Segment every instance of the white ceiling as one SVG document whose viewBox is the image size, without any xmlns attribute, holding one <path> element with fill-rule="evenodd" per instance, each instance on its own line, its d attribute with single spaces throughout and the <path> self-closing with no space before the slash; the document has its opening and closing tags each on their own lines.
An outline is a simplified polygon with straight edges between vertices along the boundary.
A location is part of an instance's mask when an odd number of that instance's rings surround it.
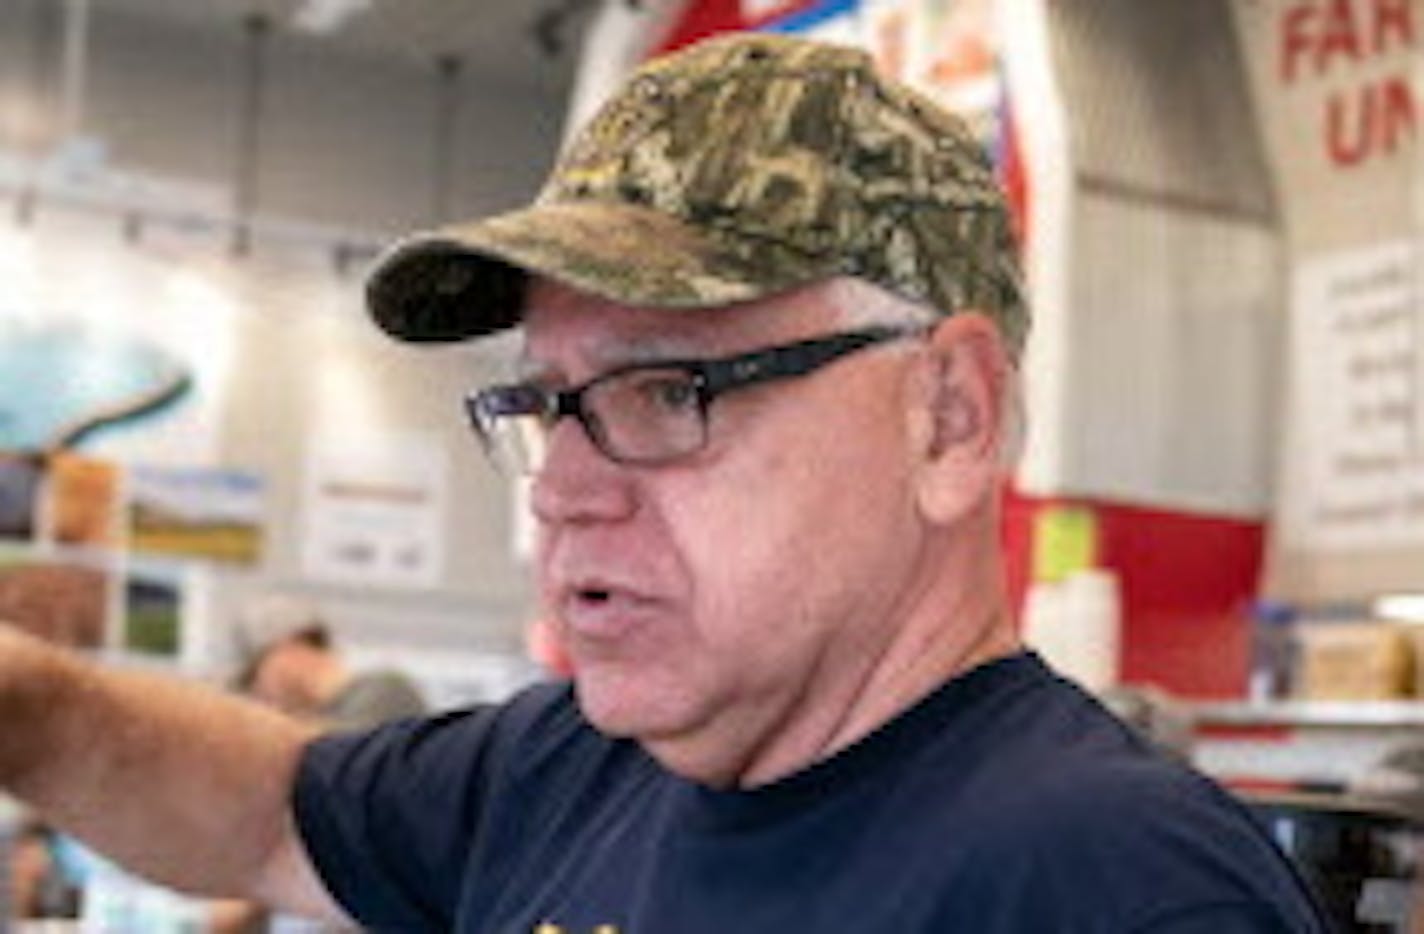
<svg viewBox="0 0 1424 934">
<path fill-rule="evenodd" d="M 518 83 L 567 84 L 578 52 L 578 36 L 588 14 L 601 0 L 369 0 L 346 3 L 360 8 L 335 30 L 319 38 L 357 54 L 431 64 L 443 56 L 459 56 L 468 71 L 487 77 L 501 77 Z M 253 13 L 264 14 L 277 32 L 297 33 L 296 14 L 305 4 L 328 0 L 90 0 L 93 16 L 117 13 L 161 19 L 209 30 L 238 30 Z M 564 38 L 562 53 L 551 56 L 536 39 L 536 22 L 552 13 L 563 25 L 554 31 Z M 58 4 L 77 0 L 50 0 Z"/>
</svg>

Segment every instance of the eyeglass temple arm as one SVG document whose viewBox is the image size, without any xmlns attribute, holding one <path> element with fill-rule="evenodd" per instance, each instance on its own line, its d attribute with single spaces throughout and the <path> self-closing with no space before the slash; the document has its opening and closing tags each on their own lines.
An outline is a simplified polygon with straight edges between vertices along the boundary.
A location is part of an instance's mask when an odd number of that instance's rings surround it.
<svg viewBox="0 0 1424 934">
<path fill-rule="evenodd" d="M 817 338 L 724 360 L 704 362 L 699 369 L 705 392 L 710 396 L 740 385 L 794 377 L 806 374 L 839 357 L 879 342 L 913 333 L 910 329 L 892 326 L 880 326 L 827 338 Z"/>
</svg>

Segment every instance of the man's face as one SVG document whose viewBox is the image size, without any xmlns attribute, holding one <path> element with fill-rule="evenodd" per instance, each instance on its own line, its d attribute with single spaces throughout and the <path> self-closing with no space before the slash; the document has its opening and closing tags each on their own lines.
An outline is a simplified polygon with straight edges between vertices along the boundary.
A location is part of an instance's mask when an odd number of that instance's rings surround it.
<svg viewBox="0 0 1424 934">
<path fill-rule="evenodd" d="M 561 419 L 550 438 L 548 461 L 534 480 L 533 502 L 540 529 L 538 580 L 545 611 L 574 658 L 580 704 L 591 721 L 608 733 L 633 736 L 691 771 L 724 771 L 736 763 L 820 704 L 834 708 L 857 690 L 894 630 L 895 603 L 922 532 L 910 489 L 905 407 L 906 372 L 919 346 L 909 339 L 853 354 L 807 376 L 760 385 L 718 397 L 711 405 L 707 448 L 675 463 L 652 466 L 617 465 L 599 453 L 574 418 Z M 622 307 L 544 282 L 533 288 L 526 320 L 526 356 L 531 378 L 558 388 L 574 387 L 620 364 L 658 359 L 724 356 L 846 329 L 815 288 L 773 299 L 711 311 L 667 311 Z"/>
<path fill-rule="evenodd" d="M 255 671 L 250 691 L 253 697 L 293 715 L 304 717 L 315 716 L 319 711 L 319 699 L 315 696 L 313 672 L 317 664 L 318 650 L 297 641 L 287 640 L 273 646 L 266 651 Z"/>
</svg>

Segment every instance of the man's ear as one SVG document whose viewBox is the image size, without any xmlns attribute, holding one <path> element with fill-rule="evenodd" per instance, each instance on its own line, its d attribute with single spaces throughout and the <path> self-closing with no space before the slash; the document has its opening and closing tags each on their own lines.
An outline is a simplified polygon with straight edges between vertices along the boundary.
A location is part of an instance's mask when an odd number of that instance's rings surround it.
<svg viewBox="0 0 1424 934">
<path fill-rule="evenodd" d="M 911 440 L 916 446 L 917 468 L 916 497 L 922 514 L 933 523 L 953 523 L 998 489 L 1000 478 L 1009 366 L 1002 338 L 992 320 L 977 312 L 961 312 L 937 325 L 928 338 L 928 351 L 921 363 L 918 391 L 913 394 Z"/>
</svg>

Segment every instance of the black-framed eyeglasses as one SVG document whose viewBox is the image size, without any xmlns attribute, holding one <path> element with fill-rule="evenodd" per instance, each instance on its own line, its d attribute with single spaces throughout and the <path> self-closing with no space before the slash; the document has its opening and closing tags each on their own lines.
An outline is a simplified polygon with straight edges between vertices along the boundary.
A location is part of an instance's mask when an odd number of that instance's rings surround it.
<svg viewBox="0 0 1424 934">
<path fill-rule="evenodd" d="M 467 395 L 464 403 L 474 431 L 497 465 L 533 475 L 543 466 L 548 436 L 559 420 L 567 416 L 576 418 L 598 450 L 615 463 L 646 466 L 665 464 L 698 452 L 707 444 L 709 410 L 713 401 L 724 393 L 762 383 L 807 375 L 849 354 L 891 340 L 921 335 L 927 328 L 918 326 L 875 326 L 714 359 L 676 359 L 623 365 L 568 390 L 552 390 L 531 382 L 490 386 Z"/>
</svg>

